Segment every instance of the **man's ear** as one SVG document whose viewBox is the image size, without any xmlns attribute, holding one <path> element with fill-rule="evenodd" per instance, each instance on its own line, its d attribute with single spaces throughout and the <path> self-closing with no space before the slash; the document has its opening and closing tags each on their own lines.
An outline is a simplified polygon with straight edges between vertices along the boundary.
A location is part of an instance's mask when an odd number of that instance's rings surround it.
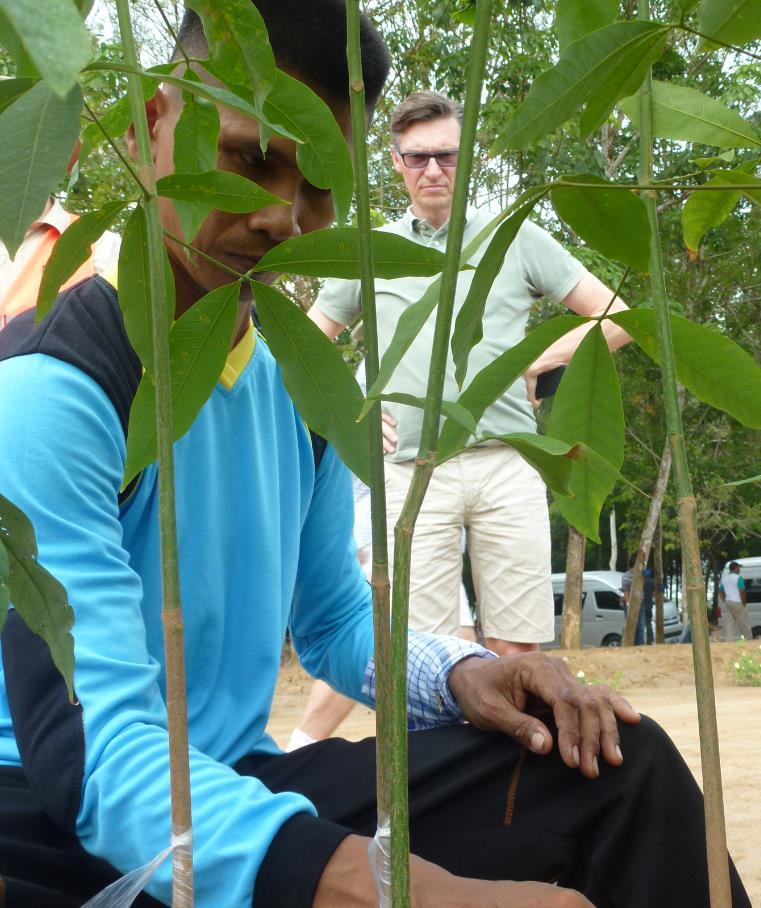
<svg viewBox="0 0 761 908">
<path fill-rule="evenodd" d="M 169 111 L 171 104 L 170 98 L 163 89 L 158 88 L 153 97 L 145 102 L 145 107 L 148 124 L 148 128 L 155 162 L 156 127 L 159 122 Z M 137 144 L 135 135 L 134 124 L 130 124 L 127 133 L 127 141 L 129 152 L 132 158 L 137 160 Z"/>
<path fill-rule="evenodd" d="M 403 171 L 403 162 L 398 152 L 394 146 L 392 146 L 391 151 L 392 163 L 394 168 L 400 175 Z"/>
</svg>

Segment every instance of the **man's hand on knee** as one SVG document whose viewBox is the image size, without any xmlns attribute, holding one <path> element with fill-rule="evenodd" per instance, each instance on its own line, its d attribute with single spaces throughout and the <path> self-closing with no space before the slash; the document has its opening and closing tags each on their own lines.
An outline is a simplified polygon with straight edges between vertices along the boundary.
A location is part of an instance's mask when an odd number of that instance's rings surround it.
<svg viewBox="0 0 761 908">
<path fill-rule="evenodd" d="M 498 904 L 514 908 L 595 908 L 588 900 L 575 891 L 541 883 L 473 880 L 455 876 L 436 865 L 415 856 L 410 855 L 411 903 L 414 908 L 492 908 Z M 351 834 L 343 841 L 326 866 L 319 883 L 313 903 L 314 908 L 334 908 L 338 905 L 359 908 L 377 906 L 377 894 L 371 871 L 368 853 L 369 839 Z"/>
<path fill-rule="evenodd" d="M 600 754 L 611 766 L 623 763 L 616 720 L 636 724 L 640 717 L 627 701 L 607 687 L 580 684 L 564 661 L 541 653 L 531 653 L 494 659 L 468 658 L 458 663 L 449 674 L 448 684 L 466 719 L 480 729 L 504 732 L 535 753 L 546 754 L 552 750 L 553 740 L 550 731 L 535 713 L 543 706 L 552 710 L 558 731 L 558 745 L 561 757 L 568 767 L 579 768 L 586 777 L 595 778 L 599 775 L 598 758 Z"/>
</svg>

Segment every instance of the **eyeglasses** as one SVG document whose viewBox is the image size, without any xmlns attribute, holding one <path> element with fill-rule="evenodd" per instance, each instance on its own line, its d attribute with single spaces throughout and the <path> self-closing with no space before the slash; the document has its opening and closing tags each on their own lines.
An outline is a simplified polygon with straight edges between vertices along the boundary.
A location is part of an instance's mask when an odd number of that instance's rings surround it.
<svg viewBox="0 0 761 908">
<path fill-rule="evenodd" d="M 425 169 L 431 157 L 435 159 L 439 167 L 444 168 L 451 168 L 457 166 L 458 150 L 442 150 L 444 151 L 430 152 L 414 151 L 404 152 L 398 151 L 399 156 L 401 157 L 405 166 L 411 169 Z"/>
</svg>

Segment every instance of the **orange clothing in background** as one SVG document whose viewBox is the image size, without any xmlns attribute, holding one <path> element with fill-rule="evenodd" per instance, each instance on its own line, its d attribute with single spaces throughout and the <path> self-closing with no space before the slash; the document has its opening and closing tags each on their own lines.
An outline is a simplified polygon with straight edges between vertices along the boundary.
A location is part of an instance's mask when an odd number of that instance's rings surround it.
<svg viewBox="0 0 761 908">
<path fill-rule="evenodd" d="M 15 316 L 35 306 L 44 268 L 60 235 L 77 220 L 77 215 L 66 212 L 57 200 L 53 200 L 47 211 L 30 226 L 14 260 L 10 260 L 5 246 L 0 243 L 0 330 Z M 115 264 L 118 257 L 119 237 L 106 231 L 92 248 L 92 254 L 62 286 L 62 290 L 96 273 L 100 273 Z"/>
</svg>

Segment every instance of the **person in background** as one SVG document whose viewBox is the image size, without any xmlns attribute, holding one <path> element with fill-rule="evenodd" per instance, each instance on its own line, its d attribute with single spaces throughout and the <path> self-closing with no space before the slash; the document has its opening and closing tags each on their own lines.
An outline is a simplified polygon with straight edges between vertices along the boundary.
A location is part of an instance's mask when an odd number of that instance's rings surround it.
<svg viewBox="0 0 761 908">
<path fill-rule="evenodd" d="M 723 577 L 720 586 L 719 595 L 722 605 L 726 611 L 726 639 L 731 642 L 735 637 L 735 626 L 740 635 L 747 640 L 753 640 L 753 635 L 748 618 L 747 605 L 747 595 L 745 587 L 745 581 L 741 574 L 741 566 L 737 561 L 731 561 L 728 571 Z"/>
</svg>

